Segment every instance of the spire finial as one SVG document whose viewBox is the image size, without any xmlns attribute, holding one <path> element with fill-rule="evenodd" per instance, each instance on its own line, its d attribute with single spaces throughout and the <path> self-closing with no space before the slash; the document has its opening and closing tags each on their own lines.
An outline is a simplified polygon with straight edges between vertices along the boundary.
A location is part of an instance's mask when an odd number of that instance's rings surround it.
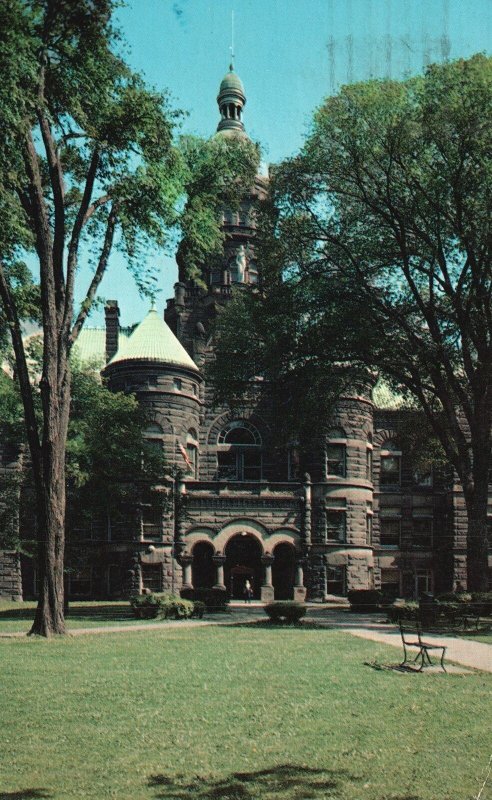
<svg viewBox="0 0 492 800">
<path fill-rule="evenodd" d="M 231 55 L 230 68 L 229 66 L 230 71 L 234 71 L 234 61 L 235 57 L 234 48 L 234 12 L 232 9 L 231 14 L 231 42 L 230 51 Z"/>
</svg>

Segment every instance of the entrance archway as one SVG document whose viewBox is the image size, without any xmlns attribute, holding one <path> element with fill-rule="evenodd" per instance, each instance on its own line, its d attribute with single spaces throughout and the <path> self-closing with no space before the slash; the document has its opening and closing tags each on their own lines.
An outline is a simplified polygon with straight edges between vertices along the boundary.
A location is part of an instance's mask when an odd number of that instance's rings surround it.
<svg viewBox="0 0 492 800">
<path fill-rule="evenodd" d="M 194 546 L 192 552 L 193 559 L 192 562 L 192 582 L 194 588 L 209 588 L 213 587 L 216 581 L 216 568 L 213 559 L 214 552 L 213 547 L 210 543 L 199 541 Z"/>
<path fill-rule="evenodd" d="M 274 558 L 272 566 L 272 581 L 274 589 L 274 596 L 275 600 L 292 600 L 294 596 L 295 564 L 295 552 L 294 547 L 290 544 L 285 542 L 279 544 L 275 547 L 273 552 Z"/>
<path fill-rule="evenodd" d="M 253 591 L 253 599 L 260 599 L 263 570 L 261 561 L 262 547 L 256 537 L 246 533 L 241 533 L 232 537 L 227 544 L 225 550 L 226 560 L 224 569 L 225 583 L 231 599 L 245 599 L 245 588 L 246 580 L 250 581 Z"/>
</svg>

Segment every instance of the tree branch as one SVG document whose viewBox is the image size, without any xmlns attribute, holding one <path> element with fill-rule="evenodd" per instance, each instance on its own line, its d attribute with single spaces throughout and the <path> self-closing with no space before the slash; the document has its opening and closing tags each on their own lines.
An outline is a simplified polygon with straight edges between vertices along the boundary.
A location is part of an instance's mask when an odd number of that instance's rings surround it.
<svg viewBox="0 0 492 800">
<path fill-rule="evenodd" d="M 0 259 L 0 296 L 3 305 L 9 328 L 16 361 L 17 372 L 24 410 L 27 435 L 34 467 L 38 480 L 42 474 L 42 464 L 39 434 L 35 413 L 32 389 L 27 364 L 20 323 L 3 264 Z"/>
<path fill-rule="evenodd" d="M 108 219 L 104 241 L 98 264 L 80 311 L 71 332 L 71 343 L 75 342 L 90 311 L 99 286 L 104 275 L 109 257 L 112 247 L 117 219 L 117 208 L 113 207 L 110 212 Z"/>
<path fill-rule="evenodd" d="M 76 270 L 78 258 L 78 250 L 80 241 L 80 237 L 85 221 L 85 217 L 90 204 L 91 199 L 100 160 L 100 151 L 98 147 L 95 147 L 92 156 L 88 171 L 82 199 L 76 216 L 68 249 L 65 308 L 61 334 L 66 337 L 69 334 L 73 312 L 73 298 Z"/>
<path fill-rule="evenodd" d="M 42 109 L 38 107 L 37 114 L 48 163 L 51 185 L 53 194 L 54 210 L 53 268 L 56 293 L 56 303 L 60 322 L 63 308 L 65 289 L 65 282 L 63 270 L 63 259 L 65 236 L 65 218 L 64 197 L 65 193 L 62 167 L 61 163 L 50 125 Z"/>
</svg>

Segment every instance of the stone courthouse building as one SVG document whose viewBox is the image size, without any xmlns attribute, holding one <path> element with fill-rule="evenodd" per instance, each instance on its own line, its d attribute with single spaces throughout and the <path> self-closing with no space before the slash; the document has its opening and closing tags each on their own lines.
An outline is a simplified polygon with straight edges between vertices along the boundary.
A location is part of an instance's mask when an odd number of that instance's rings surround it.
<svg viewBox="0 0 492 800">
<path fill-rule="evenodd" d="M 266 401 L 234 411 L 213 406 L 211 387 L 205 382 L 205 365 L 213 358 L 214 344 L 210 333 L 218 308 L 229 300 L 235 287 L 258 282 L 258 268 L 255 256 L 255 203 L 267 193 L 267 179 L 259 175 L 237 212 L 224 211 L 225 244 L 222 264 L 202 268 L 206 290 L 180 276 L 162 319 L 153 309 L 130 335 L 120 329 L 118 305 L 110 301 L 106 308 L 106 328 L 83 330 L 78 345 L 81 358 L 98 356 L 104 360 L 103 376 L 112 390 L 132 392 L 150 413 L 152 421 L 144 436 L 165 454 L 169 472 L 160 488 L 168 501 L 161 510 L 143 503 L 128 511 L 125 521 L 69 532 L 73 542 L 78 537 L 88 555 L 84 566 L 69 576 L 71 597 L 118 598 L 143 589 L 178 591 L 182 588 L 224 586 L 232 598 L 244 598 L 245 581 L 250 580 L 255 598 L 265 600 L 289 598 L 319 600 L 346 594 L 349 589 L 380 588 L 389 596 L 415 597 L 425 591 L 444 591 L 466 581 L 466 519 L 461 489 L 451 475 L 417 475 L 401 446 L 398 435 L 402 419 L 410 415 L 384 387 L 342 397 L 328 429 L 318 429 L 315 446 L 292 440 L 290 447 L 280 447 L 273 432 L 272 412 Z M 246 100 L 242 83 L 232 69 L 221 82 L 218 98 L 220 117 L 217 136 L 245 136 L 242 114 Z M 35 575 L 25 564 L 23 596 L 33 595 Z M 22 594 L 11 589 L 17 575 L 11 564 L 8 594 Z"/>
</svg>

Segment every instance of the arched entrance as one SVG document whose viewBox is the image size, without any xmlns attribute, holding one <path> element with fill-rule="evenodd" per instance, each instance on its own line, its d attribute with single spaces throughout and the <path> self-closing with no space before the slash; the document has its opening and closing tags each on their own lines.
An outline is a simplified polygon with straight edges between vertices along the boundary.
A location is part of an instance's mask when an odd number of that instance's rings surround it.
<svg viewBox="0 0 492 800">
<path fill-rule="evenodd" d="M 292 600 L 294 596 L 295 564 L 295 550 L 293 546 L 286 542 L 278 544 L 273 551 L 274 558 L 272 566 L 272 581 L 274 589 L 274 596 L 275 600 Z"/>
<path fill-rule="evenodd" d="M 253 591 L 253 599 L 259 599 L 263 572 L 261 560 L 262 548 L 256 537 L 246 533 L 241 533 L 232 537 L 227 544 L 225 550 L 226 559 L 224 571 L 225 583 L 231 599 L 245 599 L 245 587 L 246 579 L 250 581 Z"/>
<path fill-rule="evenodd" d="M 194 588 L 209 588 L 213 587 L 216 581 L 216 568 L 213 559 L 214 550 L 212 544 L 202 541 L 196 543 L 193 549 L 192 554 L 193 558 L 192 563 L 192 582 Z"/>
</svg>

